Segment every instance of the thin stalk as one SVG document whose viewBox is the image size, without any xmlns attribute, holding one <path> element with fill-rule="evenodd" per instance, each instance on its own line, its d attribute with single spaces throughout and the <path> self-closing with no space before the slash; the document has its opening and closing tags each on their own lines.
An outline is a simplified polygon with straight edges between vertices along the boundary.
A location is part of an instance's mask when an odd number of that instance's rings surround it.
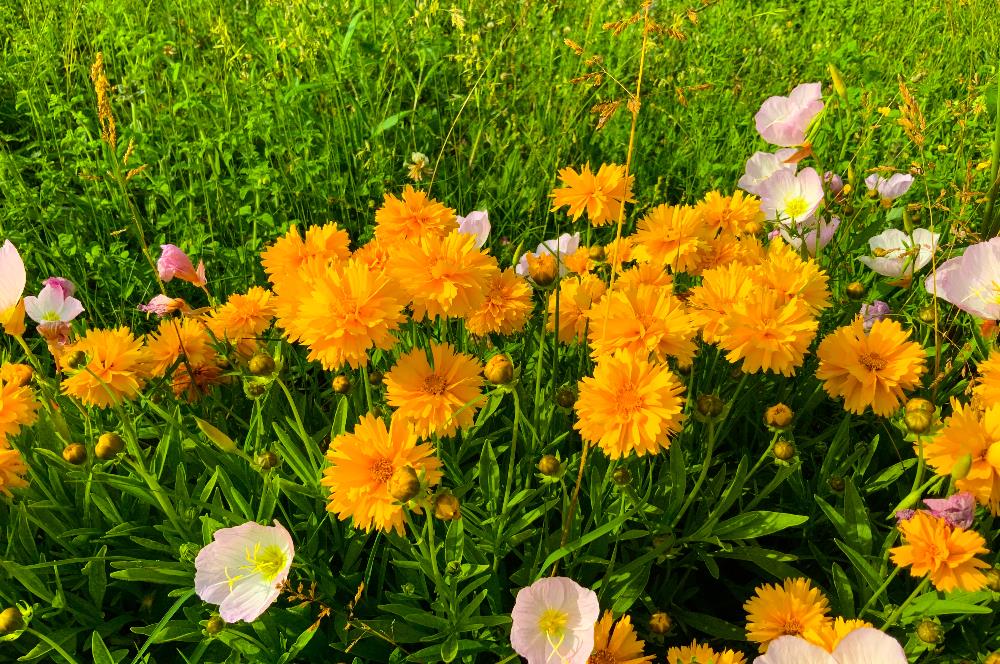
<svg viewBox="0 0 1000 664">
<path fill-rule="evenodd" d="M 514 417 L 513 421 L 507 473 L 507 478 L 500 515 L 505 515 L 511 492 L 513 481 L 520 414 L 520 405 L 516 386 L 511 392 L 514 400 Z"/>
<path fill-rule="evenodd" d="M 564 547 L 567 543 L 578 500 L 578 498 L 590 445 L 587 441 L 583 441 L 581 458 L 577 476 L 563 528 L 560 541 L 560 548 Z M 557 576 L 560 561 L 557 560 L 553 566 L 551 576 Z"/>
<path fill-rule="evenodd" d="M 987 205 L 984 216 L 984 238 L 988 239 L 998 234 L 1000 224 L 994 223 L 994 216 L 996 212 L 996 200 L 1000 190 L 1000 77 L 998 77 L 998 90 L 994 138 L 992 147 L 990 183 Z"/>
<path fill-rule="evenodd" d="M 714 418 L 708 418 L 708 440 L 706 454 L 698 477 L 692 489 L 688 494 L 678 513 L 675 517 L 672 523 L 672 528 L 676 527 L 679 522 L 698 494 L 707 476 L 713 457 L 716 438 L 715 433 L 715 422 Z"/>
<path fill-rule="evenodd" d="M 904 602 L 897 607 L 881 627 L 880 630 L 884 632 L 896 623 L 905 608 L 920 594 L 926 589 L 930 582 L 930 577 L 925 577 L 921 582 L 907 598 Z"/>
</svg>

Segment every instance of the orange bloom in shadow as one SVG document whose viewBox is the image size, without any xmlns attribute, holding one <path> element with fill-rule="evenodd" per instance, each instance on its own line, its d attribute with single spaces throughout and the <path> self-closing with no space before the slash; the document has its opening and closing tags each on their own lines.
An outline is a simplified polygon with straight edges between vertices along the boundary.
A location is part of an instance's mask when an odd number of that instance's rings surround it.
<svg viewBox="0 0 1000 664">
<path fill-rule="evenodd" d="M 917 577 L 929 576 L 934 587 L 943 592 L 959 589 L 967 591 L 977 591 L 986 585 L 986 577 L 981 571 L 990 565 L 974 556 L 990 553 L 985 547 L 985 540 L 977 532 L 952 526 L 942 518 L 933 516 L 923 511 L 917 511 L 911 518 L 900 521 L 898 527 L 902 534 L 904 545 L 889 550 L 893 561 L 898 567 L 910 567 L 911 575 Z"/>
</svg>

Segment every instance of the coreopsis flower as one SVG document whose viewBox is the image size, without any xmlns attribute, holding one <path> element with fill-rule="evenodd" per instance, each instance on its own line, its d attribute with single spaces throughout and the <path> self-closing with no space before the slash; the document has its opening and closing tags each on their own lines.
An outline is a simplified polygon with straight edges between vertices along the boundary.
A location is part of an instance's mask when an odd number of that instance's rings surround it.
<svg viewBox="0 0 1000 664">
<path fill-rule="evenodd" d="M 924 440 L 924 455 L 927 463 L 939 475 L 950 476 L 954 468 L 967 457 L 971 458 L 971 465 L 963 478 L 955 481 L 955 486 L 958 490 L 971 493 L 980 504 L 989 506 L 993 514 L 1000 514 L 1000 403 L 992 402 L 982 412 L 970 405 L 965 405 L 952 398 L 952 414 L 944 420 L 944 425 L 937 435 Z"/>
<path fill-rule="evenodd" d="M 325 266 L 331 263 L 347 260 L 350 256 L 349 246 L 350 240 L 348 233 L 335 223 L 320 226 L 307 226 L 304 239 L 295 225 L 291 226 L 285 235 L 277 239 L 261 254 L 263 268 L 276 292 L 286 285 L 293 289 L 301 287 L 299 272 L 304 265 L 318 263 Z"/>
<path fill-rule="evenodd" d="M 557 238 L 545 241 L 537 246 L 536 251 L 523 253 L 515 269 L 518 274 L 524 277 L 529 276 L 529 269 L 528 258 L 531 253 L 534 257 L 552 256 L 558 264 L 558 271 L 560 276 L 565 276 L 570 271 L 563 261 L 564 256 L 575 253 L 580 246 L 581 237 L 579 233 L 568 234 L 564 233 Z"/>
<path fill-rule="evenodd" d="M 696 272 L 700 265 L 700 254 L 706 247 L 707 241 L 713 233 L 711 228 L 705 225 L 696 209 L 690 206 L 675 206 L 663 204 L 656 207 L 640 220 L 634 235 L 635 249 L 635 257 L 640 261 L 668 267 L 674 272 Z"/>
<path fill-rule="evenodd" d="M 600 608 L 596 593 L 565 577 L 545 577 L 518 591 L 512 613 L 511 643 L 515 651 L 527 660 L 527 664 L 586 664 L 594 646 L 595 625 L 599 616 Z"/>
<path fill-rule="evenodd" d="M 30 366 L 19 363 L 4 363 L 0 365 L 0 382 L 12 383 L 20 387 L 27 385 L 33 375 L 33 370 Z"/>
<path fill-rule="evenodd" d="M 595 626 L 593 650 L 588 659 L 586 664 L 644 664 L 653 660 L 655 656 L 643 654 L 645 642 L 637 638 L 629 616 L 623 616 L 615 623 L 612 612 L 606 611 Z"/>
<path fill-rule="evenodd" d="M 460 216 L 456 217 L 459 232 L 471 235 L 476 238 L 475 244 L 476 248 L 482 248 L 486 243 L 491 229 L 491 225 L 489 221 L 487 210 L 477 210 L 464 217 Z"/>
<path fill-rule="evenodd" d="M 925 289 L 930 293 L 949 302 L 961 310 L 983 319 L 992 320 L 1000 320 L 1000 238 L 994 238 L 988 241 L 969 246 L 961 256 L 949 260 L 938 266 L 936 272 L 928 276 L 925 282 Z"/>
<path fill-rule="evenodd" d="M 208 328 L 217 340 L 227 340 L 235 345 L 237 352 L 244 357 L 250 357 L 256 350 L 258 337 L 270 327 L 276 313 L 271 292 L 261 287 L 252 287 L 244 294 L 232 294 L 226 303 L 212 312 L 206 321 Z"/>
<path fill-rule="evenodd" d="M 823 200 L 823 192 L 821 176 L 812 168 L 805 168 L 797 174 L 788 170 L 779 170 L 760 185 L 757 191 L 761 201 L 760 205 L 766 219 L 774 221 L 787 228 L 795 228 L 803 224 L 808 225 L 813 218 Z"/>
<path fill-rule="evenodd" d="M 820 219 L 811 226 L 801 226 L 793 230 L 783 227 L 778 228 L 779 233 L 786 243 L 797 251 L 804 245 L 809 256 L 815 257 L 817 253 L 831 242 L 841 222 L 840 217 L 831 217 L 830 222 Z"/>
<path fill-rule="evenodd" d="M 911 236 L 897 229 L 889 229 L 869 239 L 869 245 L 873 255 L 858 258 L 861 262 L 877 273 L 887 277 L 908 279 L 930 262 L 940 235 L 925 229 L 915 229 Z"/>
<path fill-rule="evenodd" d="M 199 320 L 191 318 L 163 319 L 156 330 L 149 335 L 146 344 L 146 352 L 149 363 L 147 368 L 151 377 L 163 377 L 168 370 L 180 361 L 178 369 L 185 365 L 200 366 L 214 361 L 217 355 L 212 345 L 212 339 L 205 324 Z"/>
<path fill-rule="evenodd" d="M 242 621 L 252 622 L 265 612 L 277 598 L 289 572 L 294 556 L 294 545 L 290 534 L 277 520 L 274 526 L 263 526 L 251 521 L 239 526 L 215 530 L 212 542 L 201 549 L 195 560 L 195 590 L 202 601 L 219 606 L 220 617 L 227 623 Z"/>
<path fill-rule="evenodd" d="M 595 358 L 610 354 L 619 349 L 626 349 L 640 358 L 653 354 L 661 361 L 665 361 L 668 356 L 676 358 L 682 366 L 690 364 L 696 349 L 694 338 L 698 332 L 683 304 L 670 291 L 655 287 L 642 285 L 628 289 L 616 289 L 605 294 L 588 312 L 588 340 Z"/>
<path fill-rule="evenodd" d="M 773 641 L 765 654 L 754 659 L 755 664 L 907 664 L 908 659 L 901 645 L 889 635 L 870 627 L 866 627 L 852 631 L 842 639 L 833 651 L 829 652 L 803 638 L 795 636 L 782 636 Z"/>
<path fill-rule="evenodd" d="M 383 420 L 369 413 L 361 417 L 353 432 L 339 435 L 332 441 L 326 456 L 329 466 L 324 471 L 321 484 L 330 490 L 328 510 L 338 515 L 339 520 L 352 518 L 355 526 L 369 532 L 374 528 L 383 531 L 393 530 L 404 536 L 404 507 L 391 493 L 391 480 L 401 469 L 410 468 L 426 487 L 436 486 L 442 477 L 441 463 L 434 455 L 434 447 L 428 443 L 421 443 L 411 424 L 394 414 L 388 428 Z"/>
<path fill-rule="evenodd" d="M 571 343 L 577 338 L 584 338 L 587 328 L 588 320 L 586 315 L 596 301 L 603 296 L 607 287 L 601 278 L 588 274 L 561 280 L 558 292 L 553 291 L 549 296 L 548 305 L 547 330 L 553 331 L 558 322 L 558 340 L 563 343 Z M 558 313 L 556 305 L 558 297 Z"/>
<path fill-rule="evenodd" d="M 924 349 L 919 344 L 909 340 L 910 334 L 896 321 L 886 319 L 875 322 L 869 332 L 865 333 L 863 319 L 859 316 L 849 325 L 838 328 L 821 342 L 817 350 L 820 363 L 815 375 L 824 383 L 824 389 L 832 398 L 843 397 L 845 410 L 860 414 L 870 406 L 876 415 L 889 416 L 897 409 L 905 392 L 918 387 L 921 374 L 926 370 Z"/>
<path fill-rule="evenodd" d="M 663 266 L 650 263 L 641 263 L 621 272 L 614 284 L 615 290 L 626 290 L 644 285 L 657 287 L 671 293 L 673 290 L 673 276 L 665 270 Z"/>
<path fill-rule="evenodd" d="M 455 230 L 444 237 L 430 235 L 399 250 L 390 260 L 388 271 L 407 294 L 412 302 L 414 319 L 442 317 L 464 317 L 478 309 L 485 300 L 487 287 L 500 271 L 496 259 L 475 247 L 475 238 Z"/>
<path fill-rule="evenodd" d="M 985 362 L 981 363 L 978 367 L 979 379 L 973 391 L 975 397 L 979 399 L 981 403 L 988 404 L 1000 404 L 1000 352 L 994 350 Z"/>
<path fill-rule="evenodd" d="M 756 152 L 747 160 L 744 174 L 738 182 L 738 186 L 748 193 L 759 196 L 761 185 L 778 171 L 788 171 L 794 174 L 797 169 L 797 165 L 786 161 L 796 153 L 795 148 L 785 148 L 774 153 L 764 152 Z"/>
<path fill-rule="evenodd" d="M 807 130 L 814 119 L 824 108 L 821 83 L 807 83 L 796 86 L 788 96 L 772 96 L 765 101 L 754 117 L 756 129 L 763 139 L 771 144 L 786 147 L 798 146 L 805 143 Z"/>
<path fill-rule="evenodd" d="M 19 314 L 23 319 L 23 309 L 19 310 L 21 300 L 26 284 L 26 271 L 22 260 L 16 248 L 8 239 L 0 249 L 0 324 L 6 328 L 17 320 Z"/>
<path fill-rule="evenodd" d="M 633 175 L 626 178 L 624 166 L 615 164 L 603 164 L 595 175 L 591 171 L 588 163 L 578 172 L 570 167 L 559 170 L 559 177 L 565 187 L 554 189 L 551 195 L 553 202 L 551 210 L 555 211 L 564 206 L 568 207 L 567 212 L 574 221 L 580 218 L 585 212 L 591 224 L 596 227 L 617 221 L 624 203 L 635 202 L 632 195 Z"/>
<path fill-rule="evenodd" d="M 811 642 L 822 647 L 828 652 L 833 652 L 844 638 L 849 634 L 859 629 L 873 627 L 872 623 L 859 619 L 845 619 L 839 616 L 834 619 L 829 621 L 819 630 L 818 639 L 815 639 Z"/>
<path fill-rule="evenodd" d="M 0 492 L 9 498 L 13 497 L 11 490 L 29 486 L 26 477 L 29 469 L 19 451 L 15 449 L 10 449 L 0 446 Z"/>
<path fill-rule="evenodd" d="M 720 652 L 716 651 L 706 644 L 701 644 L 693 640 L 689 646 L 672 647 L 668 649 L 666 657 L 666 664 L 746 664 L 745 655 L 741 652 L 727 649 Z"/>
<path fill-rule="evenodd" d="M 737 302 L 745 301 L 753 288 L 749 269 L 744 265 L 736 263 L 704 271 L 702 278 L 702 283 L 691 289 L 688 301 L 688 309 L 693 323 L 701 329 L 702 338 L 708 343 L 716 343 L 720 340 L 723 322 Z"/>
<path fill-rule="evenodd" d="M 85 310 L 80 301 L 68 295 L 62 287 L 46 284 L 37 296 L 29 296 L 24 298 L 25 314 L 41 326 L 53 326 L 62 323 L 69 323 Z"/>
<path fill-rule="evenodd" d="M 383 205 L 375 213 L 375 235 L 380 241 L 389 245 L 406 240 L 418 240 L 430 237 L 442 237 L 457 229 L 456 215 L 454 210 L 429 197 L 426 192 L 417 190 L 408 184 L 404 189 L 400 198 L 388 193 L 384 195 Z"/>
<path fill-rule="evenodd" d="M 356 369 L 368 361 L 367 352 L 372 348 L 387 350 L 396 343 L 394 332 L 405 318 L 403 311 L 407 300 L 397 282 L 384 272 L 371 269 L 355 257 L 345 262 L 337 262 L 328 266 L 315 265 L 305 269 L 309 291 L 277 295 L 279 317 L 278 322 L 290 339 L 297 340 L 310 348 L 309 359 L 319 361 L 326 370 L 335 371 L 347 364 Z M 293 310 L 294 314 L 287 318 L 282 317 L 281 300 L 295 300 L 286 310 Z"/>
<path fill-rule="evenodd" d="M 869 192 L 876 192 L 884 204 L 889 202 L 902 196 L 910 189 L 914 179 L 911 174 L 896 173 L 888 178 L 884 178 L 879 174 L 873 173 L 865 178 L 865 184 Z"/>
<path fill-rule="evenodd" d="M 388 265 L 391 254 L 389 245 L 380 241 L 376 238 L 374 238 L 354 251 L 351 257 L 360 261 L 366 265 L 372 270 L 380 272 L 385 270 Z"/>
<path fill-rule="evenodd" d="M 721 329 L 717 330 L 719 337 L 718 345 L 727 352 L 726 359 L 734 364 L 742 359 L 742 370 L 748 374 L 761 370 L 792 376 L 804 360 L 804 356 L 818 329 L 818 323 L 806 302 L 796 297 L 786 301 L 774 291 L 766 289 L 752 290 L 733 304 L 732 308 L 722 321 Z"/>
<path fill-rule="evenodd" d="M 160 279 L 166 283 L 177 278 L 199 287 L 204 287 L 207 283 L 204 261 L 200 261 L 196 269 L 190 258 L 177 246 L 170 244 L 161 245 L 161 255 L 157 262 L 157 267 Z"/>
<path fill-rule="evenodd" d="M 410 179 L 416 182 L 423 180 L 427 168 L 429 164 L 428 156 L 420 152 L 413 152 L 410 157 L 410 161 L 403 164 L 407 170 L 407 174 Z"/>
<path fill-rule="evenodd" d="M 784 302 L 798 298 L 805 302 L 813 313 L 818 313 L 830 305 L 830 294 L 827 288 L 829 277 L 813 259 L 803 260 L 800 255 L 781 240 L 776 238 L 768 246 L 766 256 L 759 264 L 751 268 L 751 276 L 755 283 L 780 293 Z"/>
<path fill-rule="evenodd" d="M 139 304 L 136 309 L 145 313 L 151 313 L 162 318 L 176 311 L 186 312 L 191 309 L 184 300 L 180 298 L 172 298 L 166 295 L 160 294 L 153 297 L 148 304 Z"/>
<path fill-rule="evenodd" d="M 764 215 L 761 209 L 761 200 L 753 196 L 747 196 L 741 191 L 737 191 L 729 196 L 723 196 L 719 191 L 711 191 L 694 207 L 705 223 L 714 229 L 737 235 L 758 233 L 763 227 Z"/>
<path fill-rule="evenodd" d="M 518 332 L 524 328 L 533 309 L 532 293 L 530 285 L 525 279 L 517 275 L 512 268 L 501 271 L 497 271 L 486 285 L 484 302 L 480 307 L 468 315 L 465 321 L 466 329 L 475 336 L 486 336 L 491 333 L 498 333 L 508 335 Z"/>
<path fill-rule="evenodd" d="M 431 352 L 433 364 L 429 363 L 425 351 L 420 348 L 415 348 L 399 359 L 391 371 L 384 377 L 389 405 L 397 409 L 394 416 L 413 423 L 417 435 L 424 436 L 435 434 L 442 436 L 453 436 L 459 428 L 465 428 L 473 424 L 475 413 L 483 405 L 481 363 L 472 356 L 456 352 L 450 344 L 431 343 Z"/>
<path fill-rule="evenodd" d="M 599 445 L 610 458 L 617 459 L 634 453 L 639 456 L 658 453 L 669 448 L 670 436 L 682 430 L 684 386 L 666 366 L 647 362 L 645 354 L 638 356 L 626 350 L 617 350 L 612 354 L 600 358 L 594 370 L 594 377 L 584 377 L 579 384 L 579 396 L 574 406 L 578 417 L 574 426 L 588 443 Z"/>
<path fill-rule="evenodd" d="M 143 387 L 149 374 L 149 356 L 141 341 L 135 338 L 129 328 L 124 326 L 116 329 L 91 329 L 81 338 L 66 348 L 67 354 L 80 350 L 86 357 L 86 364 L 74 370 L 61 384 L 62 392 L 79 399 L 85 404 L 104 408 L 135 397 Z"/>
<path fill-rule="evenodd" d="M 899 522 L 897 526 L 902 534 L 903 545 L 890 549 L 891 558 L 898 567 L 909 567 L 911 575 L 917 577 L 929 576 L 934 587 L 943 592 L 959 589 L 967 591 L 981 590 L 987 579 L 981 570 L 991 566 L 975 556 L 990 553 L 985 547 L 985 540 L 977 532 L 950 525 L 946 520 L 918 510 L 911 518 Z"/>
<path fill-rule="evenodd" d="M 570 273 L 579 274 L 585 274 L 593 270 L 596 263 L 590 256 L 590 250 L 586 247 L 581 246 L 573 253 L 562 256 L 562 262 Z"/>
<path fill-rule="evenodd" d="M 886 319 L 892 311 L 886 302 L 879 300 L 874 300 L 871 304 L 865 303 L 861 305 L 859 314 L 863 320 L 863 327 L 866 333 L 870 331 L 875 322 Z"/>
<path fill-rule="evenodd" d="M 4 364 L 0 369 L 0 448 L 9 447 L 9 439 L 17 435 L 23 427 L 31 426 L 37 419 L 37 412 L 39 405 L 34 391 L 30 387 L 11 378 L 12 371 L 7 368 L 15 365 Z"/>
<path fill-rule="evenodd" d="M 743 605 L 747 615 L 747 639 L 760 644 L 761 653 L 769 651 L 771 643 L 780 637 L 788 635 L 816 639 L 829 620 L 827 616 L 829 609 L 827 599 L 819 589 L 813 587 L 807 578 L 788 578 L 780 585 L 765 584 L 756 588 L 754 596 Z"/>
</svg>

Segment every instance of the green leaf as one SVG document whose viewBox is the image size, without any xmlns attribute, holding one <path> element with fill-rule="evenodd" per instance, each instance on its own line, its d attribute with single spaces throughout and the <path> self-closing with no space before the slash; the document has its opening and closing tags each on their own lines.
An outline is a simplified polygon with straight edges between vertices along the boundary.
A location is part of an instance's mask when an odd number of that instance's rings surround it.
<svg viewBox="0 0 1000 664">
<path fill-rule="evenodd" d="M 540 578 L 549 567 L 569 554 L 606 535 L 620 528 L 630 516 L 629 514 L 623 514 L 598 528 L 570 542 L 565 546 L 559 548 L 552 552 L 545 560 L 542 565 L 536 578 Z"/>
<path fill-rule="evenodd" d="M 93 664 L 117 664 L 117 660 L 115 660 L 97 631 L 92 632 L 91 647 L 91 654 L 93 658 Z"/>
<path fill-rule="evenodd" d="M 371 133 L 371 138 L 373 139 L 384 132 L 393 127 L 403 118 L 404 118 L 413 112 L 409 110 L 405 110 L 396 113 L 384 119 L 375 127 Z"/>
<path fill-rule="evenodd" d="M 916 598 L 902 613 L 902 620 L 947 615 L 993 614 L 993 608 L 979 605 L 992 602 L 992 592 L 984 590 L 976 592 L 956 591 L 949 593 L 947 597 L 941 599 L 937 591 L 928 592 Z"/>
<path fill-rule="evenodd" d="M 845 500 L 845 518 L 847 534 L 847 541 L 858 551 L 864 555 L 870 555 L 872 547 L 872 533 L 867 510 L 863 501 L 852 481 L 848 479 L 846 483 L 844 496 Z"/>
<path fill-rule="evenodd" d="M 717 558 L 723 558 L 741 560 L 755 564 L 770 575 L 779 580 L 804 576 L 801 572 L 786 562 L 798 559 L 794 556 L 777 551 L 751 546 L 742 546 L 728 552 L 719 552 L 712 555 Z"/>
<path fill-rule="evenodd" d="M 808 521 L 808 516 L 766 511 L 753 511 L 744 513 L 722 522 L 716 526 L 712 534 L 721 540 L 729 539 L 734 540 L 761 537 L 792 527 L 800 525 Z"/>
</svg>

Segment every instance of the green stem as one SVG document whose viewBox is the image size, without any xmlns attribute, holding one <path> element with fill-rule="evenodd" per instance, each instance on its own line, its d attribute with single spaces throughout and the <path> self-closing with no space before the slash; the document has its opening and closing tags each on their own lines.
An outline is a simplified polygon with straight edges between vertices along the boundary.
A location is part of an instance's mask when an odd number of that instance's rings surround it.
<svg viewBox="0 0 1000 664">
<path fill-rule="evenodd" d="M 68 662 L 71 664 L 78 664 L 78 662 L 60 646 L 60 645 L 43 634 L 31 628 L 27 628 L 25 631 L 34 636 L 48 645 Z"/>
<path fill-rule="evenodd" d="M 884 593 L 892 581 L 899 572 L 900 568 L 895 566 L 883 583 L 868 600 L 858 613 L 859 618 L 863 616 L 880 596 Z"/>
<path fill-rule="evenodd" d="M 671 527 L 675 529 L 681 519 L 694 500 L 697 496 L 707 476 L 713 456 L 715 443 L 715 422 L 714 418 L 708 418 L 708 440 L 705 458 L 702 465 L 699 475 L 694 486 L 687 496 L 682 506 L 672 522 Z"/>
<path fill-rule="evenodd" d="M 921 582 L 907 598 L 904 602 L 897 607 L 881 627 L 880 630 L 884 632 L 890 627 L 894 625 L 899 618 L 905 608 L 920 594 L 925 590 L 930 581 L 930 577 L 925 577 Z"/>
<path fill-rule="evenodd" d="M 994 217 L 996 213 L 996 201 L 1000 188 L 1000 76 L 997 87 L 998 94 L 995 121 L 995 131 L 992 149 L 991 162 L 990 185 L 986 210 L 984 216 L 984 239 L 990 239 L 998 233 L 998 224 L 994 223 Z"/>
<path fill-rule="evenodd" d="M 511 390 L 514 402 L 514 417 L 513 421 L 507 473 L 507 478 L 500 515 L 507 515 L 507 507 L 512 489 L 515 464 L 516 450 L 519 426 L 520 412 L 520 405 L 516 386 L 515 388 Z"/>
</svg>

